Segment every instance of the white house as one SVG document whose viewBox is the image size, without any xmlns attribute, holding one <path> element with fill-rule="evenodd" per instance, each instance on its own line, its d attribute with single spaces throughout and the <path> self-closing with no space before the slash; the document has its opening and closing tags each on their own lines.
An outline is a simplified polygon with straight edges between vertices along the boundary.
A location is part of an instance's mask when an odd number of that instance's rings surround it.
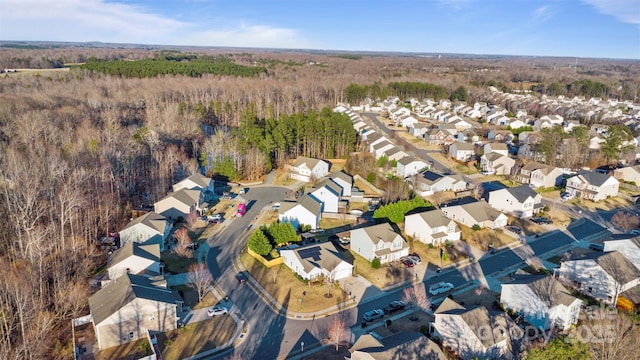
<svg viewBox="0 0 640 360">
<path fill-rule="evenodd" d="M 410 116 L 405 117 L 400 120 L 400 125 L 407 128 L 418 123 L 418 119 L 414 118 L 415 117 L 408 115 Z"/>
<path fill-rule="evenodd" d="M 395 147 L 395 145 L 389 141 L 383 141 L 373 145 L 373 152 L 372 152 L 375 158 L 378 159 L 382 157 L 385 153 L 386 151 Z"/>
<path fill-rule="evenodd" d="M 199 190 L 203 193 L 205 198 L 207 198 L 215 194 L 215 181 L 211 178 L 209 178 L 199 173 L 197 173 L 192 175 L 173 185 L 173 190 L 174 192 L 178 191 L 182 189 L 194 189 Z"/>
<path fill-rule="evenodd" d="M 297 180 L 309 182 L 312 179 L 319 179 L 327 175 L 329 171 L 330 164 L 324 160 L 305 157 L 298 157 L 292 165 L 291 168 L 291 177 Z"/>
<path fill-rule="evenodd" d="M 449 156 L 459 161 L 466 162 L 472 160 L 475 152 L 474 145 L 469 143 L 464 143 L 456 142 L 451 144 L 449 148 Z"/>
<path fill-rule="evenodd" d="M 318 228 L 319 221 L 321 216 L 322 204 L 320 201 L 309 195 L 305 195 L 296 202 L 282 202 L 279 211 L 279 221 L 291 223 L 295 229 L 303 225 L 309 225 L 313 229 Z"/>
<path fill-rule="evenodd" d="M 599 201 L 611 196 L 617 196 L 619 188 L 619 181 L 611 176 L 591 171 L 582 171 L 566 180 L 566 191 L 575 195 L 578 197 L 595 201 Z"/>
<path fill-rule="evenodd" d="M 107 260 L 107 271 L 109 275 L 109 279 L 114 280 L 128 273 L 140 276 L 143 272 L 151 276 L 159 275 L 161 273 L 160 264 L 160 249 L 158 244 L 141 245 L 135 242 L 130 242 L 121 248 L 113 252 Z"/>
<path fill-rule="evenodd" d="M 512 170 L 515 165 L 515 160 L 511 158 L 500 153 L 490 152 L 490 153 L 482 155 L 481 160 L 481 168 L 483 173 L 487 174 L 506 175 L 510 175 Z"/>
<path fill-rule="evenodd" d="M 395 232 L 389 223 L 382 223 L 352 230 L 350 235 L 351 239 L 351 250 L 355 252 L 370 262 L 375 258 L 379 258 L 381 263 L 385 263 L 396 260 L 408 255 L 409 250 L 409 246 L 403 237 L 399 234 Z"/>
<path fill-rule="evenodd" d="M 382 154 L 382 156 L 384 156 L 390 161 L 397 161 L 407 156 L 408 156 L 408 154 L 404 152 L 398 147 L 394 145 L 390 148 L 386 149 Z"/>
<path fill-rule="evenodd" d="M 309 192 L 309 195 L 313 197 L 317 200 L 322 203 L 322 212 L 331 213 L 338 213 L 338 206 L 341 199 L 342 187 L 335 182 L 331 179 L 326 179 L 317 185 L 313 190 Z"/>
<path fill-rule="evenodd" d="M 429 129 L 426 123 L 417 123 L 412 125 L 409 128 L 409 133 L 416 137 L 422 138 L 424 135 Z"/>
<path fill-rule="evenodd" d="M 461 232 L 454 221 L 446 217 L 441 210 L 432 210 L 405 216 L 405 224 L 404 233 L 423 243 L 437 245 L 444 244 L 446 240 L 451 241 L 460 240 Z"/>
<path fill-rule="evenodd" d="M 635 185 L 640 185 L 640 165 L 631 166 L 617 169 L 614 170 L 613 176 L 617 179 L 625 182 L 632 183 L 637 184 Z"/>
<path fill-rule="evenodd" d="M 204 210 L 199 206 L 204 203 L 203 200 L 201 191 L 197 189 L 189 189 L 183 188 L 183 189 L 170 193 L 163 198 L 154 203 L 154 212 L 163 216 L 169 219 L 174 220 L 181 218 L 185 219 L 190 213 Z"/>
<path fill-rule="evenodd" d="M 426 196 L 431 195 L 437 192 L 446 191 L 465 191 L 468 187 L 468 183 L 461 177 L 463 176 L 457 174 L 453 175 L 442 175 L 429 170 L 410 177 L 410 184 L 415 192 L 422 196 Z"/>
<path fill-rule="evenodd" d="M 142 339 L 147 339 L 148 331 L 165 332 L 176 329 L 183 302 L 178 293 L 174 290 L 168 289 L 165 284 L 153 282 L 148 278 L 130 274 L 126 274 L 110 282 L 106 286 L 88 298 L 91 317 L 99 349 L 103 349 Z"/>
<path fill-rule="evenodd" d="M 522 218 L 533 216 L 533 214 L 543 209 L 541 202 L 542 198 L 540 194 L 536 193 L 529 185 L 522 185 L 515 187 L 495 190 L 488 193 L 488 204 L 497 210 L 512 214 L 517 217 Z"/>
<path fill-rule="evenodd" d="M 119 232 L 120 239 L 122 245 L 132 242 L 147 244 L 158 244 L 160 248 L 160 251 L 164 251 L 165 243 L 171 234 L 173 226 L 172 222 L 165 217 L 154 212 L 149 212 L 132 220 L 123 228 Z"/>
<path fill-rule="evenodd" d="M 423 161 L 412 156 L 406 156 L 401 159 L 397 161 L 396 171 L 396 175 L 401 178 L 405 178 L 419 173 L 421 171 L 429 167 L 428 164 Z"/>
<path fill-rule="evenodd" d="M 435 319 L 433 326 L 436 334 L 442 341 L 442 345 L 451 348 L 461 359 L 510 359 L 514 357 L 510 350 L 510 338 L 519 339 L 522 335 L 522 330 L 503 312 L 491 314 L 483 305 L 469 309 L 446 297 L 434 313 Z"/>
<path fill-rule="evenodd" d="M 353 185 L 353 177 L 343 171 L 337 171 L 328 175 L 329 178 L 339 185 L 342 189 L 342 197 L 351 197 L 351 192 Z"/>
<path fill-rule="evenodd" d="M 530 184 L 533 188 L 544 187 L 552 187 L 560 185 L 562 182 L 564 173 L 561 169 L 533 161 L 530 161 L 522 167 L 517 175 L 517 180 L 524 184 Z"/>
<path fill-rule="evenodd" d="M 516 275 L 515 280 L 502 284 L 500 300 L 504 307 L 522 315 L 526 322 L 542 330 L 546 330 L 553 327 L 557 327 L 564 330 L 577 323 L 580 312 L 582 301 L 574 296 L 557 280 L 553 276 L 541 275 Z"/>
<path fill-rule="evenodd" d="M 640 237 L 632 237 L 617 239 L 612 239 L 604 241 L 604 252 L 614 251 L 619 251 L 622 255 L 639 269 L 640 269 Z"/>
<path fill-rule="evenodd" d="M 617 251 L 610 252 L 599 252 L 589 253 L 578 258 L 562 261 L 560 268 L 556 273 L 561 281 L 567 285 L 575 288 L 581 292 L 607 304 L 616 305 L 620 294 L 640 284 L 640 270 L 623 255 Z"/>
<path fill-rule="evenodd" d="M 488 154 L 493 152 L 501 154 L 505 156 L 508 156 L 508 148 L 506 144 L 504 143 L 488 143 L 483 146 L 484 154 Z"/>
<path fill-rule="evenodd" d="M 353 265 L 343 259 L 338 251 L 332 242 L 323 242 L 325 243 L 313 244 L 288 250 L 281 250 L 280 253 L 284 260 L 284 264 L 288 266 L 291 270 L 306 280 L 313 280 L 322 277 L 336 281 L 351 276 L 353 272 Z"/>
<path fill-rule="evenodd" d="M 500 212 L 492 208 L 485 201 L 480 201 L 461 205 L 449 206 L 441 209 L 444 214 L 449 218 L 468 227 L 473 227 L 475 224 L 483 228 L 487 228 L 496 229 L 507 225 L 507 216 Z"/>
</svg>

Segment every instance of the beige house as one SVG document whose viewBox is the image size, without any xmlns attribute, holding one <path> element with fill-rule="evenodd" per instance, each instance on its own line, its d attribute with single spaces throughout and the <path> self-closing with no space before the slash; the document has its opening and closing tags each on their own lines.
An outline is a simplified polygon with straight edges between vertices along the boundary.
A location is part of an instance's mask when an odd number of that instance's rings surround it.
<svg viewBox="0 0 640 360">
<path fill-rule="evenodd" d="M 460 230 L 454 221 L 446 217 L 441 210 L 431 210 L 405 216 L 405 226 L 404 231 L 408 236 L 412 236 L 413 238 L 426 244 L 440 245 L 448 241 L 460 240 L 461 234 Z"/>
<path fill-rule="evenodd" d="M 557 186 L 562 183 L 564 173 L 561 169 L 533 161 L 526 164 L 522 167 L 517 175 L 517 179 L 520 183 L 529 184 L 534 187 L 545 187 L 545 188 Z"/>
<path fill-rule="evenodd" d="M 290 175 L 294 179 L 307 182 L 313 179 L 319 179 L 325 176 L 329 173 L 330 164 L 324 160 L 312 158 L 304 157 L 298 157 L 291 166 Z"/>
<path fill-rule="evenodd" d="M 481 157 L 481 169 L 484 174 L 509 175 L 511 174 L 512 169 L 515 165 L 515 160 L 511 158 L 500 153 L 493 152 L 485 154 Z"/>
<path fill-rule="evenodd" d="M 107 271 L 109 275 L 109 279 L 114 280 L 125 274 L 134 274 L 136 275 L 144 273 L 152 276 L 159 275 L 161 271 L 160 264 L 160 249 L 158 244 L 141 245 L 135 242 L 130 242 L 114 252 L 110 255 L 107 261 Z"/>
<path fill-rule="evenodd" d="M 195 211 L 199 211 L 203 210 L 200 205 L 204 203 L 201 197 L 201 191 L 197 189 L 182 189 L 178 191 L 170 193 L 163 198 L 154 203 L 154 212 L 163 216 L 169 219 L 174 220 L 181 218 L 185 219 L 188 215 Z"/>
<path fill-rule="evenodd" d="M 482 228 L 487 228 L 496 229 L 507 225 L 507 216 L 497 210 L 491 208 L 485 201 L 480 201 L 462 205 L 450 206 L 441 208 L 443 214 L 452 220 L 469 227 L 476 225 L 480 226 Z"/>
<path fill-rule="evenodd" d="M 155 284 L 148 278 L 136 275 L 126 274 L 112 281 L 89 298 L 89 307 L 99 349 L 103 349 L 119 345 L 147 337 L 147 331 L 155 331 L 164 332 L 176 329 L 183 302 L 176 290 L 171 290 L 160 284 Z"/>
<path fill-rule="evenodd" d="M 449 148 L 449 155 L 450 157 L 462 162 L 466 162 L 472 160 L 475 153 L 474 145 L 469 143 L 464 143 L 456 142 L 451 144 Z"/>
<path fill-rule="evenodd" d="M 158 244 L 161 252 L 165 250 L 165 243 L 169 237 L 173 228 L 173 225 L 171 221 L 165 217 L 154 212 L 149 212 L 134 219 L 119 231 L 120 240 L 123 246 L 131 242 L 135 242 L 145 244 Z"/>
<path fill-rule="evenodd" d="M 613 175 L 617 179 L 629 183 L 633 183 L 637 186 L 640 186 L 640 165 L 633 166 L 615 169 Z"/>
</svg>

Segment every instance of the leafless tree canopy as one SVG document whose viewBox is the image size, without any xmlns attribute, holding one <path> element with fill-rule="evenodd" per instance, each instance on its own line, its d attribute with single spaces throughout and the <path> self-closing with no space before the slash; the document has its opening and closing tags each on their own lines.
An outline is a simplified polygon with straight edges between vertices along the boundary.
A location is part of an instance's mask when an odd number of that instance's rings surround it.
<svg viewBox="0 0 640 360">
<path fill-rule="evenodd" d="M 199 264 L 192 264 L 189 269 L 189 272 L 187 278 L 189 285 L 195 289 L 198 294 L 198 300 L 199 302 L 203 300 L 207 293 L 210 285 L 212 281 L 212 276 L 204 263 Z"/>
<path fill-rule="evenodd" d="M 614 226 L 618 227 L 624 230 L 625 232 L 636 228 L 640 225 L 640 220 L 636 214 L 629 212 L 623 211 L 619 211 L 612 216 L 611 222 Z"/>
</svg>

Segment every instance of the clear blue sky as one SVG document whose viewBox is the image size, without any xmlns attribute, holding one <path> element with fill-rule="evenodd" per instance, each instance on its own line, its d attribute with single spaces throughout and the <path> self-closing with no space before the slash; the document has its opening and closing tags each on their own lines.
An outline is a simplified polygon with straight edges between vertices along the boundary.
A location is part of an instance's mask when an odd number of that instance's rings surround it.
<svg viewBox="0 0 640 360">
<path fill-rule="evenodd" d="M 408 52 L 559 56 L 640 59 L 640 0 L 375 0 L 139 0 L 0 0 L 0 40 L 85 41 L 174 45 L 223 46 L 368 51 L 399 51 Z"/>
</svg>

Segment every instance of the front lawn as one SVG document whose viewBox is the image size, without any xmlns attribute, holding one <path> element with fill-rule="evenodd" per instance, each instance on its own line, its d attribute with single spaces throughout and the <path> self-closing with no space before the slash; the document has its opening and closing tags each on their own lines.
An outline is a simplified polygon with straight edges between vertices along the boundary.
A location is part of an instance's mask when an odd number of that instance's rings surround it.
<svg viewBox="0 0 640 360">
<path fill-rule="evenodd" d="M 423 264 L 430 263 L 437 267 L 445 267 L 459 261 L 466 259 L 469 256 L 453 246 L 444 246 L 444 250 L 447 255 L 445 260 L 440 258 L 440 247 L 431 247 L 419 241 L 414 241 L 412 247 L 411 252 L 417 253 L 421 258 Z"/>
<path fill-rule="evenodd" d="M 224 344 L 232 338 L 237 329 L 237 325 L 230 315 L 224 315 L 220 316 L 216 316 L 204 321 L 191 323 L 181 328 L 164 333 L 158 334 L 158 345 L 164 359 L 181 359 L 193 356 L 199 353 L 216 348 Z"/>
<path fill-rule="evenodd" d="M 380 289 L 412 280 L 412 273 L 406 266 L 399 262 L 382 264 L 379 269 L 374 269 L 369 261 L 352 251 L 354 258 L 354 267 L 357 274 L 361 275 L 372 283 L 372 284 Z"/>
<path fill-rule="evenodd" d="M 278 265 L 271 268 L 267 268 L 249 254 L 245 252 L 241 254 L 241 261 L 244 266 L 255 279 L 260 283 L 262 287 L 284 307 L 292 311 L 313 312 L 320 311 L 343 302 L 347 300 L 348 295 L 337 286 L 333 286 L 330 291 L 332 297 L 326 297 L 328 290 L 328 286 L 324 284 L 319 284 L 311 286 L 301 280 L 284 264 Z M 245 284 L 241 286 L 249 286 Z"/>
<path fill-rule="evenodd" d="M 161 261 L 165 263 L 165 271 L 172 273 L 183 273 L 188 272 L 189 267 L 193 264 L 197 264 L 197 260 L 195 256 L 188 258 L 181 257 L 174 253 L 167 252 L 161 255 Z M 197 255 L 197 251 L 194 251 L 194 254 Z"/>
<path fill-rule="evenodd" d="M 107 348 L 96 353 L 94 353 L 94 358 L 97 360 L 135 360 L 151 354 L 149 342 L 145 336 L 144 338 L 118 346 Z"/>
<path fill-rule="evenodd" d="M 488 229 L 473 230 L 473 229 L 463 225 L 459 225 L 462 232 L 461 239 L 470 245 L 475 247 L 483 251 L 488 251 L 488 244 L 493 244 L 494 248 L 500 247 L 516 241 L 516 239 L 506 234 L 500 229 L 496 230 Z"/>
</svg>

